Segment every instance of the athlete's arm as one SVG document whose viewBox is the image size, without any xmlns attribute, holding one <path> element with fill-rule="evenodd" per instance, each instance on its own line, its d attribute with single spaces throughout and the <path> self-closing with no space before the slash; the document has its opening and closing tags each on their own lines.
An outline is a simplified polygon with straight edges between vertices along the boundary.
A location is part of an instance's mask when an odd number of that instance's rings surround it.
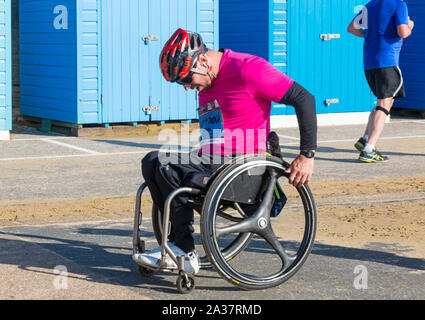
<svg viewBox="0 0 425 320">
<path fill-rule="evenodd" d="M 356 23 L 354 19 L 350 24 L 347 29 L 347 33 L 348 32 L 358 37 L 363 38 L 364 38 L 365 34 L 363 29 L 359 28 Z"/>
<path fill-rule="evenodd" d="M 297 116 L 300 130 L 301 140 L 301 150 L 312 151 L 316 149 L 316 140 L 317 126 L 315 106 L 315 99 L 311 94 L 264 59 L 260 58 L 253 58 L 245 64 L 243 72 L 244 80 L 247 91 L 254 97 L 259 98 L 278 103 L 294 106 Z M 286 171 L 290 174 L 289 182 L 294 185 L 299 186 L 309 182 L 313 171 L 314 161 L 300 154 L 292 163 L 290 168 Z M 285 93 L 282 99 L 283 92 Z"/>
<path fill-rule="evenodd" d="M 408 23 L 409 23 L 408 25 L 404 24 L 398 25 L 397 27 L 397 31 L 399 36 L 404 39 L 410 36 L 414 27 L 414 22 L 409 18 Z"/>
<path fill-rule="evenodd" d="M 300 151 L 315 151 L 317 148 L 317 121 L 315 99 L 313 95 L 300 85 L 298 83 L 294 82 L 279 103 L 294 106 L 299 125 L 300 135 L 301 139 L 300 146 Z M 302 155 L 298 155 L 286 172 L 290 173 L 289 182 L 296 186 L 301 186 L 304 184 L 308 184 L 312 176 L 314 165 L 314 159 L 309 159 Z"/>
<path fill-rule="evenodd" d="M 301 141 L 300 146 L 300 150 L 315 150 L 317 147 L 317 123 L 316 110 L 315 97 L 303 87 L 296 82 L 294 82 L 279 103 L 292 106 L 294 106 L 299 125 Z"/>
<path fill-rule="evenodd" d="M 410 36 L 414 27 L 414 21 L 410 20 L 408 8 L 406 2 L 403 1 L 399 2 L 399 3 L 395 13 L 395 23 L 397 30 L 398 35 L 402 38 L 406 38 Z"/>
</svg>

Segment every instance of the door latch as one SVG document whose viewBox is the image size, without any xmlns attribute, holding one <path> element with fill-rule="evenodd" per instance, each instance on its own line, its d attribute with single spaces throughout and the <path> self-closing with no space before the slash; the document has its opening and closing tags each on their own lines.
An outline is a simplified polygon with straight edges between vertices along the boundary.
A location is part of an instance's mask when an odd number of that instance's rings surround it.
<svg viewBox="0 0 425 320">
<path fill-rule="evenodd" d="M 323 41 L 328 41 L 333 39 L 337 39 L 341 38 L 341 35 L 339 34 L 321 34 L 320 37 Z"/>
<path fill-rule="evenodd" d="M 150 43 L 152 41 L 157 41 L 159 40 L 159 36 L 157 35 L 146 35 L 148 36 L 143 36 L 142 39 L 144 41 L 146 45 Z"/>
<path fill-rule="evenodd" d="M 327 99 L 326 101 L 325 99 L 325 104 L 326 106 L 330 106 L 332 104 L 337 104 L 339 103 L 339 99 Z"/>
<path fill-rule="evenodd" d="M 146 106 L 142 108 L 144 109 L 143 110 L 147 115 L 151 115 L 152 113 L 152 111 L 157 111 L 159 110 L 159 106 Z"/>
</svg>

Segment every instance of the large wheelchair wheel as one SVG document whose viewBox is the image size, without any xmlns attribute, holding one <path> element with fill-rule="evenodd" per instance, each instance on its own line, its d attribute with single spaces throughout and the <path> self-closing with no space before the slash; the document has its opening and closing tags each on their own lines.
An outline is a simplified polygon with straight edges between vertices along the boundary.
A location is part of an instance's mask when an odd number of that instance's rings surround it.
<svg viewBox="0 0 425 320">
<path fill-rule="evenodd" d="M 201 215 L 201 235 L 206 255 L 218 273 L 229 282 L 243 289 L 249 290 L 270 288 L 281 284 L 289 279 L 299 270 L 306 260 L 313 246 L 316 227 L 316 211 L 312 193 L 307 185 L 297 188 L 288 183 L 289 174 L 284 172 L 290 165 L 277 157 L 252 156 L 240 159 L 222 171 L 212 183 L 205 197 Z M 234 259 L 229 260 L 223 253 L 220 240 L 229 236 L 244 233 L 256 234 L 241 254 Z M 226 221 L 219 215 L 220 207 L 232 199 L 232 195 L 237 198 L 242 196 L 245 203 L 244 210 L 246 214 L 243 218 L 236 222 L 230 220 Z M 281 187 L 287 200 L 285 205 L 277 217 L 270 217 L 276 198 L 276 185 Z M 252 184 L 263 184 L 254 194 L 244 195 L 244 188 L 247 193 L 252 193 Z"/>
<path fill-rule="evenodd" d="M 248 245 L 254 234 L 250 233 L 241 233 L 228 237 L 222 242 L 225 244 L 221 246 L 221 254 L 228 260 L 233 258 L 241 252 Z M 163 225 L 162 226 L 163 214 L 157 205 L 153 204 L 152 211 L 152 224 L 155 237 L 159 245 L 161 246 Z M 224 207 L 219 208 L 217 216 L 218 215 L 219 219 L 231 219 L 236 222 L 242 220 L 241 212 L 237 203 L 231 203 Z M 200 257 L 200 267 L 203 269 L 207 269 L 212 267 L 205 253 L 201 238 L 196 235 L 200 234 L 198 229 L 195 235 L 195 245 Z"/>
</svg>

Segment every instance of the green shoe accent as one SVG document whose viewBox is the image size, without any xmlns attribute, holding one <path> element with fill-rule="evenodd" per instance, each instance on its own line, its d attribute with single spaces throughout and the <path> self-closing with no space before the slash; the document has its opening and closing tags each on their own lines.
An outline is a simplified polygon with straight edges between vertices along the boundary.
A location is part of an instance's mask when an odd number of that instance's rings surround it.
<svg viewBox="0 0 425 320">
<path fill-rule="evenodd" d="M 359 151 L 363 151 L 364 148 L 366 144 L 366 139 L 363 137 L 362 137 L 355 143 L 354 147 Z"/>
<path fill-rule="evenodd" d="M 388 157 L 384 156 L 382 156 L 378 151 L 377 153 L 376 148 L 373 152 L 369 153 L 367 153 L 363 151 L 360 153 L 359 160 L 366 163 L 384 163 L 388 161 Z"/>
</svg>

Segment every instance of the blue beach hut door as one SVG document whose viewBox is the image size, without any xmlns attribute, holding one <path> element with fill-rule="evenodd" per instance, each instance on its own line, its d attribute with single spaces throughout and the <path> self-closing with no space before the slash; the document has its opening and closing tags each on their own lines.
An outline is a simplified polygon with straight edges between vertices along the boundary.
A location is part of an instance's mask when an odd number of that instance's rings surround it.
<svg viewBox="0 0 425 320">
<path fill-rule="evenodd" d="M 12 115 L 11 82 L 11 11 L 11 4 L 10 0 L 0 0 L 0 140 L 9 140 L 9 132 L 12 128 Z"/>
<path fill-rule="evenodd" d="M 365 78 L 363 68 L 363 40 L 352 35 L 347 32 L 347 27 L 356 14 L 369 1 L 365 0 L 300 0 L 289 2 L 288 11 L 289 15 L 288 28 L 288 74 L 303 85 L 315 95 L 317 102 L 317 113 L 357 112 L 370 111 L 374 104 L 374 98 L 370 91 Z"/>
<path fill-rule="evenodd" d="M 102 37 L 102 123 L 109 123 L 190 119 L 196 118 L 196 100 L 194 92 L 185 92 L 179 85 L 166 83 L 161 74 L 159 66 L 159 55 L 162 47 L 176 29 L 180 27 L 195 30 L 197 26 L 197 0 L 124 0 L 120 1 L 112 0 L 102 0 Z"/>
</svg>

